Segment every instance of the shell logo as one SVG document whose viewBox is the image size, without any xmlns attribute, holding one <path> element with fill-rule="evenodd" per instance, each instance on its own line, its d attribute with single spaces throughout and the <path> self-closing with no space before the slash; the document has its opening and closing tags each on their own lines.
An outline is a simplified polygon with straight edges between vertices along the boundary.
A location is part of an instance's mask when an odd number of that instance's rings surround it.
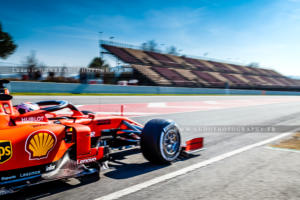
<svg viewBox="0 0 300 200">
<path fill-rule="evenodd" d="M 41 130 L 34 132 L 27 138 L 25 148 L 26 151 L 29 155 L 30 156 L 30 160 L 38 160 L 47 158 L 50 152 L 52 151 L 56 144 L 57 140 L 55 134 L 48 130 Z"/>
</svg>

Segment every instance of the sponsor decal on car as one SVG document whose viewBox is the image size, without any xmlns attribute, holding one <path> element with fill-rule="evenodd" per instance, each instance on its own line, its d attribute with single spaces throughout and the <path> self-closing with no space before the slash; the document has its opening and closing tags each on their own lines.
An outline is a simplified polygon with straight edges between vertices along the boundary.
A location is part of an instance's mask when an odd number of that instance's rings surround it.
<svg viewBox="0 0 300 200">
<path fill-rule="evenodd" d="M 50 163 L 48 164 L 31 167 L 8 171 L 0 171 L 0 187 L 2 182 L 3 185 L 3 182 L 8 182 L 17 180 L 21 179 L 21 180 L 28 177 L 33 177 L 35 178 L 44 173 L 50 172 L 55 170 L 57 168 L 57 164 L 55 161 L 54 163 Z"/>
<path fill-rule="evenodd" d="M 7 140 L 0 140 L 0 164 L 2 164 L 7 161 L 11 159 L 13 151 L 12 152 L 12 148 L 11 141 Z"/>
<path fill-rule="evenodd" d="M 97 121 L 97 125 L 106 125 L 111 124 L 111 120 L 109 119 L 102 119 L 104 120 L 99 120 Z"/>
<path fill-rule="evenodd" d="M 35 132 L 34 132 L 30 135 L 29 136 L 26 141 L 25 148 L 26 152 L 28 153 L 30 157 L 28 158 L 31 160 L 38 160 L 47 158 L 50 152 L 52 151 L 56 144 L 57 140 L 55 134 L 48 130 L 39 130 Z"/>
<path fill-rule="evenodd" d="M 26 122 L 30 121 L 35 122 L 39 122 L 44 121 L 44 116 L 33 116 L 29 117 L 23 117 L 21 118 L 21 122 Z"/>
<path fill-rule="evenodd" d="M 20 177 L 22 178 L 25 177 L 29 177 L 34 175 L 38 175 L 42 172 L 40 171 L 32 171 L 30 172 L 20 173 Z"/>
<path fill-rule="evenodd" d="M 30 126 L 34 127 L 32 128 L 43 127 L 48 126 L 45 124 L 35 124 Z"/>
<path fill-rule="evenodd" d="M 54 170 L 56 167 L 56 165 L 54 164 L 49 164 L 51 165 L 47 165 L 45 169 L 46 173 L 47 172 Z"/>
<path fill-rule="evenodd" d="M 1 177 L 0 181 L 1 179 L 1 181 L 5 181 L 15 179 L 18 177 L 15 175 L 10 175 L 12 176 Z"/>
<path fill-rule="evenodd" d="M 77 160 L 77 164 L 83 164 L 92 162 L 96 161 L 96 157 L 92 157 L 94 158 L 90 158 L 79 160 Z"/>
</svg>

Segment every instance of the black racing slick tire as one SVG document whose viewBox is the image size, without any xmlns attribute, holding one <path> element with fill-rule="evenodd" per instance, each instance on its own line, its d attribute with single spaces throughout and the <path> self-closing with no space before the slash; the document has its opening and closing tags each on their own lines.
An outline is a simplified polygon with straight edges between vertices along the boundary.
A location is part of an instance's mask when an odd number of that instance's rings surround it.
<svg viewBox="0 0 300 200">
<path fill-rule="evenodd" d="M 168 164 L 175 160 L 179 156 L 181 149 L 181 138 L 178 126 L 174 122 L 170 120 L 158 119 L 153 119 L 146 123 L 146 124 L 142 131 L 141 138 L 141 150 L 144 157 L 152 163 L 159 164 Z"/>
</svg>

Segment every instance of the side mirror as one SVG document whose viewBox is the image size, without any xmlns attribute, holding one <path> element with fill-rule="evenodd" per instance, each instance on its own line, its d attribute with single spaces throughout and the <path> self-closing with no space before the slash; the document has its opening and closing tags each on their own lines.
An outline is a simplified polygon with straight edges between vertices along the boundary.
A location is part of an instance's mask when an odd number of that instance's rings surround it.
<svg viewBox="0 0 300 200">
<path fill-rule="evenodd" d="M 11 95 L 5 94 L 0 94 L 0 100 L 5 101 L 11 100 L 13 97 Z"/>
<path fill-rule="evenodd" d="M 0 94 L 9 94 L 8 88 L 7 90 L 4 85 L 5 84 L 6 84 L 10 82 L 9 80 L 3 80 L 5 79 L 1 80 L 0 81 Z"/>
<path fill-rule="evenodd" d="M 0 84 L 5 84 L 10 83 L 10 81 L 5 79 L 1 79 L 3 80 L 0 80 Z"/>
</svg>

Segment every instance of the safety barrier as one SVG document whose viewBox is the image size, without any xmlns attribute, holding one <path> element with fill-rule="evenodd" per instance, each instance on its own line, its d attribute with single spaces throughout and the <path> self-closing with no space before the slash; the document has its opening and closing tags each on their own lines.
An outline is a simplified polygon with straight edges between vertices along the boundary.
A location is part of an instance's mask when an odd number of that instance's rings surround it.
<svg viewBox="0 0 300 200">
<path fill-rule="evenodd" d="M 276 91 L 250 90 L 226 89 L 200 88 L 169 87 L 151 86 L 124 86 L 114 85 L 92 84 L 61 83 L 45 82 L 38 82 L 16 81 L 12 81 L 8 86 L 12 92 L 29 93 L 72 93 L 76 94 L 85 93 L 91 93 L 130 94 L 226 94 L 249 95 L 300 95 L 300 92 Z"/>
</svg>

